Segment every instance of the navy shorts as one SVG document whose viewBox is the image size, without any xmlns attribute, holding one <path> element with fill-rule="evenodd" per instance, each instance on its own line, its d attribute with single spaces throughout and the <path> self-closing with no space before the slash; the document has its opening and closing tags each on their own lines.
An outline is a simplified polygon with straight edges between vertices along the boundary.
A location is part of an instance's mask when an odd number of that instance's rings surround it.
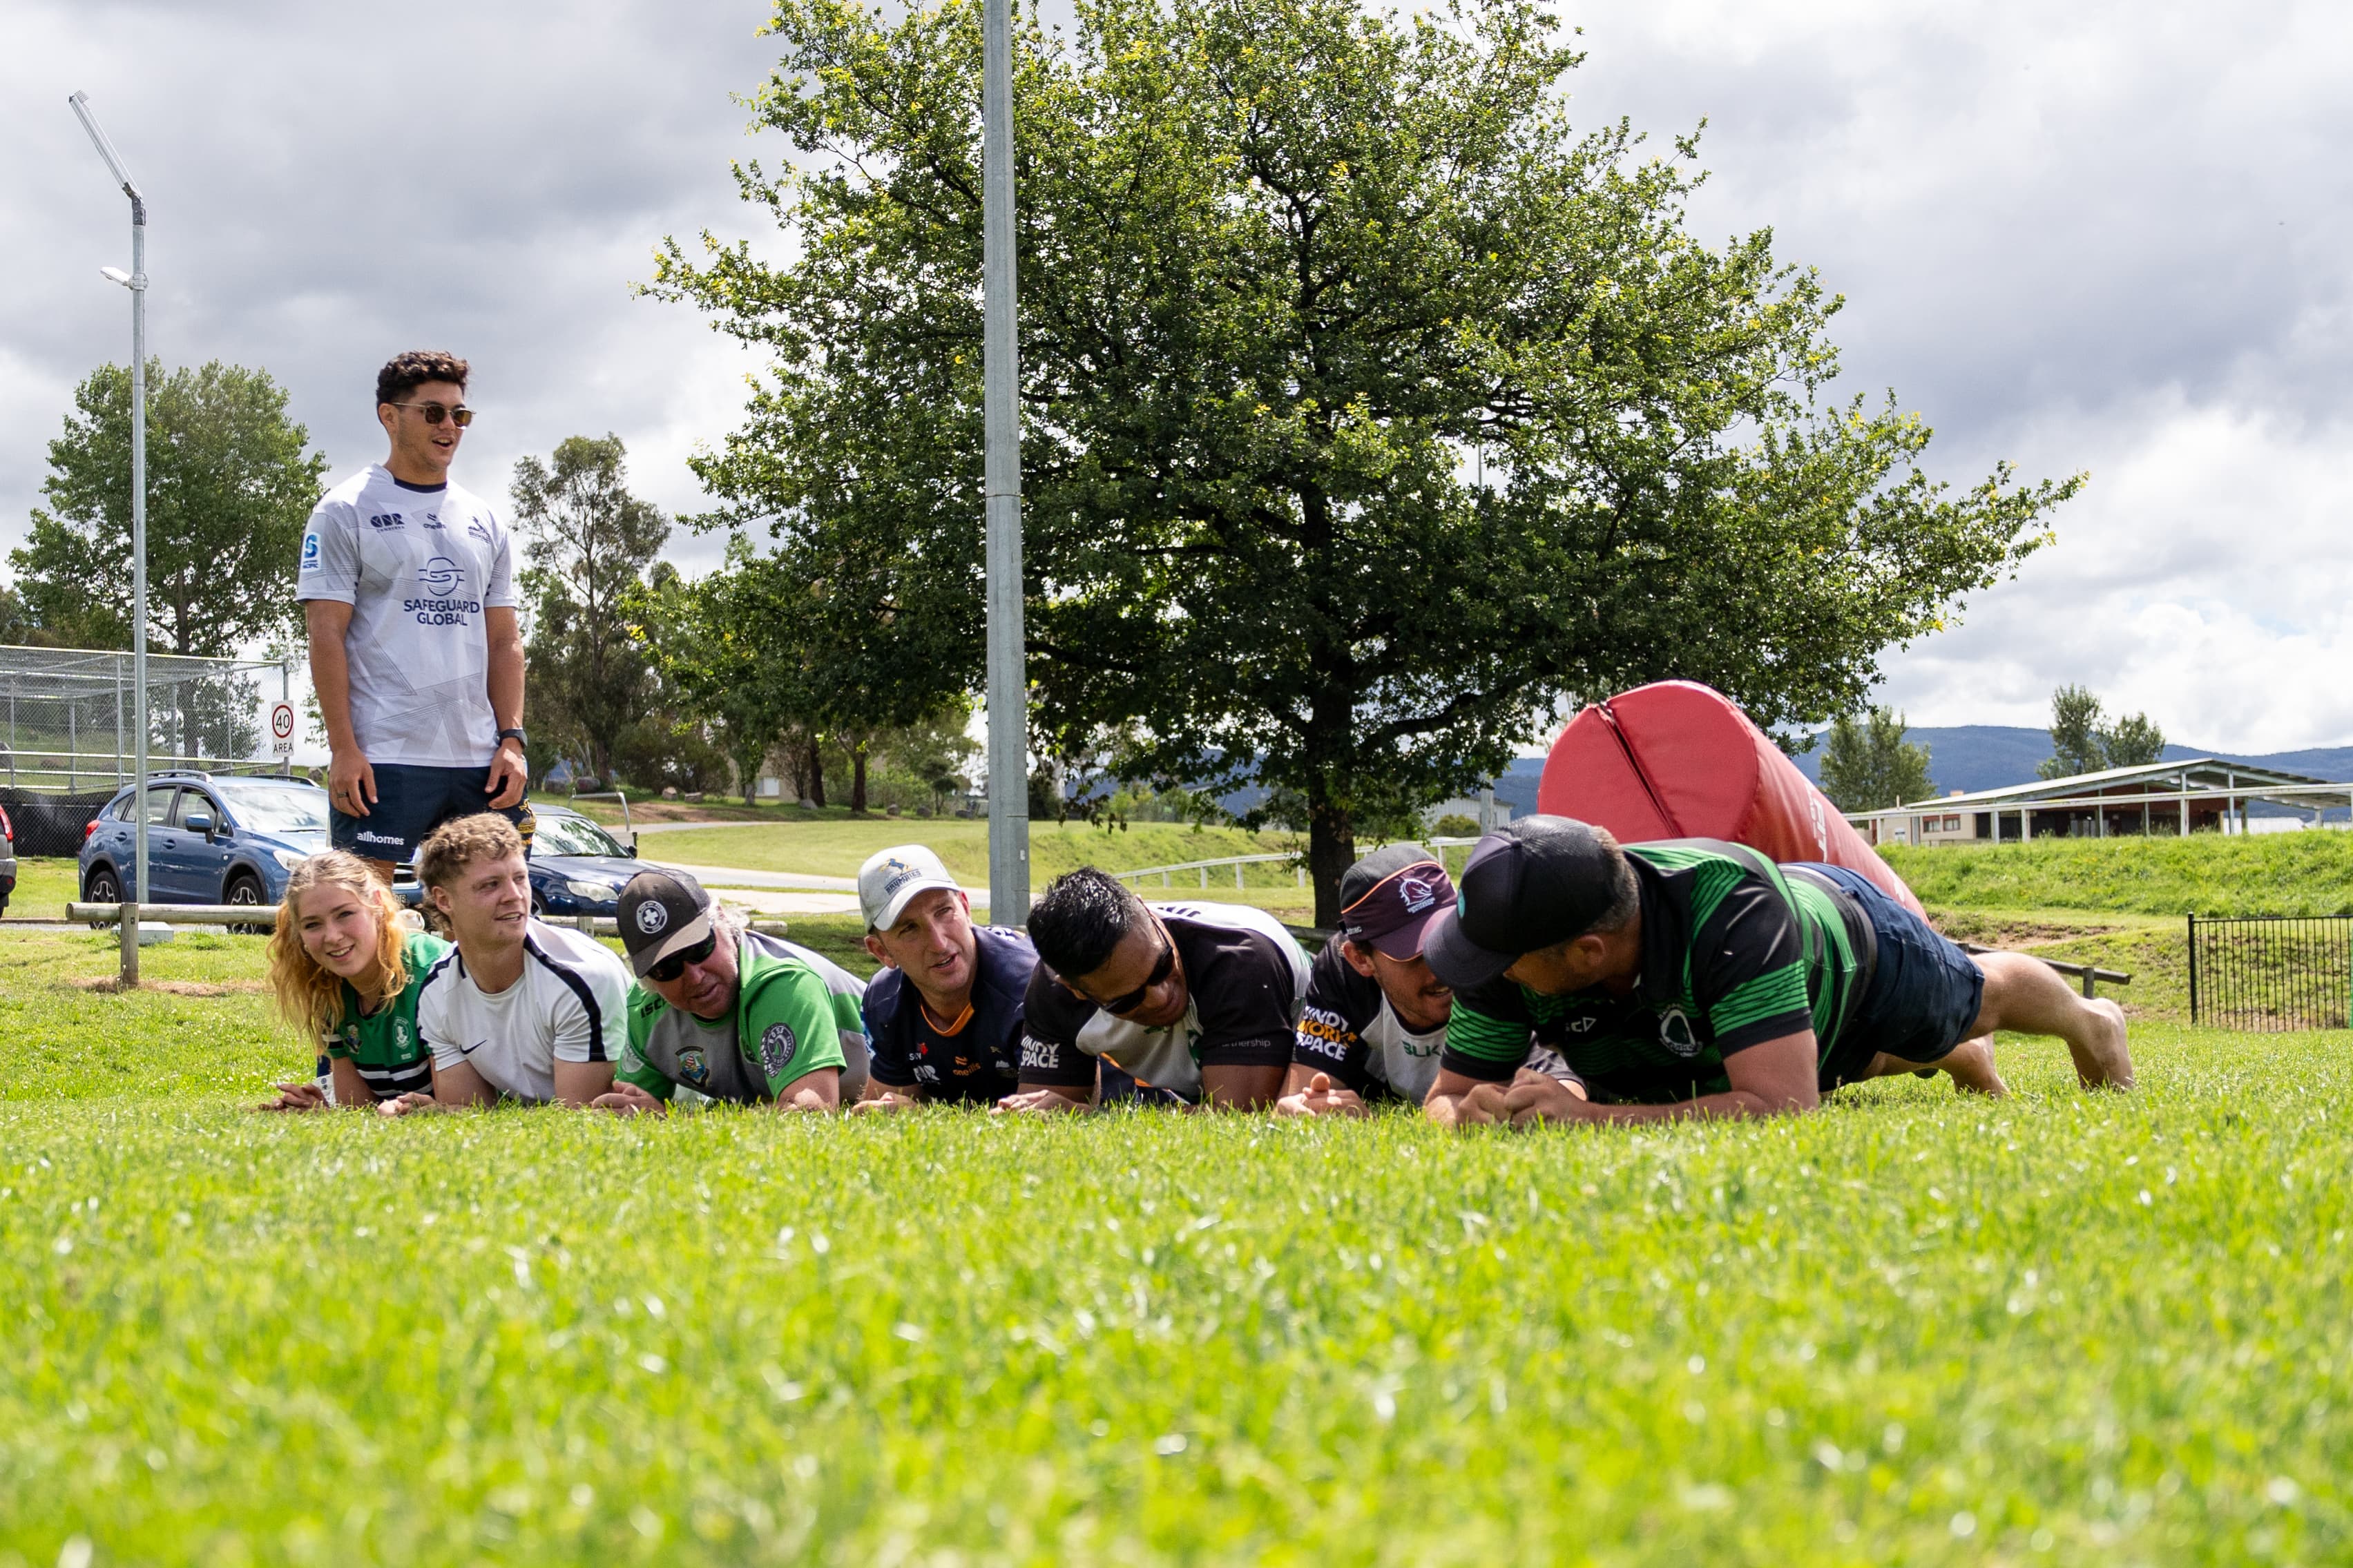
<svg viewBox="0 0 2353 1568">
<path fill-rule="evenodd" d="M 365 817 L 347 816 L 339 809 L 332 810 L 332 846 L 368 858 L 403 865 L 411 863 L 421 842 L 437 827 L 453 818 L 488 811 L 490 767 L 457 768 L 378 763 L 373 766 L 377 798 Z M 499 812 L 519 826 L 528 853 L 531 837 L 531 812 L 526 803 Z"/>
<path fill-rule="evenodd" d="M 1875 1052 L 1922 1064 L 1938 1062 L 1960 1043 L 1980 1009 L 1985 975 L 1969 956 L 1861 874 L 1842 867 L 1816 863 L 1809 868 L 1827 877 L 1857 900 L 1869 921 L 1876 941 L 1876 969 L 1859 1008 L 1843 1030 L 1832 1073 L 1840 1081 L 1852 1081 L 1862 1076 Z"/>
</svg>

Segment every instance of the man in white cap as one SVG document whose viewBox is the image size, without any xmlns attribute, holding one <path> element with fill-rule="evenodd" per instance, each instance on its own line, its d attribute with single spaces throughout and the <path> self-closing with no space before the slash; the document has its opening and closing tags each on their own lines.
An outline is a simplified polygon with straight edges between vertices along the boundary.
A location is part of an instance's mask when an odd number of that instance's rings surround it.
<svg viewBox="0 0 2353 1568">
<path fill-rule="evenodd" d="M 1014 930 L 974 927 L 967 896 L 933 850 L 919 844 L 881 850 L 863 864 L 858 879 L 869 952 L 883 966 L 865 989 L 862 1012 L 872 1051 L 872 1072 L 860 1111 L 888 1111 L 924 1102 L 991 1104 L 1018 1091 L 1025 994 L 1037 961 L 1028 937 Z"/>
<path fill-rule="evenodd" d="M 626 1002 L 627 1038 L 611 1091 L 591 1103 L 621 1113 L 665 1110 L 681 1088 L 710 1100 L 788 1110 L 829 1110 L 856 1099 L 867 1083 L 868 1054 L 859 1011 L 862 984 L 818 953 L 781 939 L 741 930 L 693 878 L 682 872 L 649 868 L 633 878 L 619 896 L 617 921 L 635 981 Z"/>
</svg>

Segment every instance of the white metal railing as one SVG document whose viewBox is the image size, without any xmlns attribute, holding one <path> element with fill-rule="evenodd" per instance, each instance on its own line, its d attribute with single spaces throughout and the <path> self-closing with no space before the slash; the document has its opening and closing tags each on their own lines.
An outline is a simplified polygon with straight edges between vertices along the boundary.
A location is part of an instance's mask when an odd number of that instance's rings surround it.
<svg viewBox="0 0 2353 1568">
<path fill-rule="evenodd" d="M 1252 864 L 1290 863 L 1295 868 L 1295 884 L 1303 888 L 1306 885 L 1303 853 L 1277 853 L 1224 857 L 1124 870 L 1109 873 L 1116 879 L 1124 881 L 1157 875 L 1163 887 L 1172 886 L 1171 874 L 1189 870 L 1198 873 L 1201 889 L 1208 888 L 1209 870 L 1230 866 L 1234 868 L 1236 889 L 1246 889 L 1243 868 Z M 1476 844 L 1477 839 L 1471 837 L 1441 837 L 1416 840 L 1426 847 L 1440 850 Z"/>
</svg>

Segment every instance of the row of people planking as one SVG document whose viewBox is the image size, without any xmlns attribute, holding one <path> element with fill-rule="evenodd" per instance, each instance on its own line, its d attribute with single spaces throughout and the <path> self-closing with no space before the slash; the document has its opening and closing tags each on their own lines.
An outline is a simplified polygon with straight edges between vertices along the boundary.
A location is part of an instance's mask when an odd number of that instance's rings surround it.
<svg viewBox="0 0 2353 1568">
<path fill-rule="evenodd" d="M 1531 816 L 1481 838 L 1457 886 L 1440 863 L 1414 845 L 1385 846 L 1345 873 L 1342 927 L 1312 959 L 1274 918 L 1245 905 L 1147 903 L 1106 872 L 1082 868 L 1048 886 L 1022 931 L 975 927 L 965 892 L 928 847 L 905 845 L 868 859 L 858 878 L 867 950 L 882 968 L 866 983 L 804 946 L 748 930 L 686 873 L 649 867 L 630 881 L 617 903 L 622 955 L 586 935 L 533 919 L 523 839 L 503 815 L 481 812 L 447 821 L 422 841 L 417 874 L 449 942 L 417 930 L 364 860 L 329 849 L 294 870 L 270 945 L 270 984 L 281 1011 L 324 1048 L 318 1081 L 280 1085 L 271 1110 L 368 1105 L 391 1117 L 520 1100 L 639 1115 L 706 1100 L 810 1112 L 887 1113 L 931 1104 L 976 1104 L 1016 1113 L 1085 1112 L 1124 1102 L 1305 1116 L 1361 1114 L 1388 1100 L 1455 1125 L 1764 1115 L 1806 1110 L 1843 1084 L 1899 1072 L 1946 1073 L 1963 1089 L 2004 1093 L 1990 1046 L 1996 1029 L 2060 1037 L 2086 1087 L 2128 1087 L 2133 1074 L 2122 1015 L 2114 1003 L 2079 998 L 2047 966 L 2016 954 L 1967 955 L 1860 875 L 1831 865 L 1778 865 L 1745 847 L 1709 839 L 1620 846 L 1605 831 L 1565 817 Z"/>
</svg>

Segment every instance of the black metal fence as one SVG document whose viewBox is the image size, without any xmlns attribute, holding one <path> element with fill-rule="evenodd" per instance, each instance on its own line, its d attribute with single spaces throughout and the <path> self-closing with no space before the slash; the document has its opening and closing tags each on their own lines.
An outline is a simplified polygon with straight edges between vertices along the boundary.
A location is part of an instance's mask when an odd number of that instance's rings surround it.
<svg viewBox="0 0 2353 1568">
<path fill-rule="evenodd" d="M 2188 918 L 2189 985 L 2191 1021 L 2246 1031 L 2274 1031 L 2347 1027 L 2353 999 L 2353 917 L 2192 917 Z"/>
</svg>

